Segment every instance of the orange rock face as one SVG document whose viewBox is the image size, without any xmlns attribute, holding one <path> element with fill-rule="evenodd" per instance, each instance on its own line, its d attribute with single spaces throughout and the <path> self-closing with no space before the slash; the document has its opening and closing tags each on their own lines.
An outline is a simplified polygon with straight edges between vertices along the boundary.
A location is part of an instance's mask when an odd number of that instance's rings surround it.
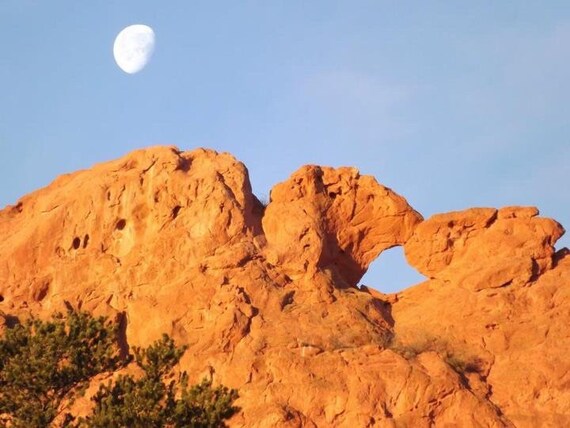
<svg viewBox="0 0 570 428">
<path fill-rule="evenodd" d="M 570 335 L 566 327 L 570 319 L 570 254 L 566 248 L 555 253 L 553 245 L 564 233 L 562 226 L 550 219 L 537 217 L 539 211 L 535 208 L 508 207 L 500 209 L 473 209 L 434 216 L 419 225 L 404 247 L 409 263 L 431 279 L 402 293 L 392 308 L 396 335 L 412 342 L 421 340 L 421 336 L 444 338 L 451 349 L 461 350 L 470 358 L 477 358 L 485 368 L 484 375 L 488 397 L 515 426 L 527 427 L 546 426 L 566 426 L 570 424 L 570 358 Z"/>
<path fill-rule="evenodd" d="M 297 171 L 289 180 L 274 187 L 271 192 L 271 200 L 262 219 L 264 233 L 268 244 L 266 255 L 294 278 L 311 276 L 320 270 L 332 270 L 350 286 L 356 286 L 370 264 L 383 250 L 405 243 L 422 217 L 410 207 L 404 199 L 376 182 L 374 178 L 367 176 L 361 177 L 355 168 L 337 169 L 313 166 L 306 166 Z"/>
<path fill-rule="evenodd" d="M 474 209 L 423 219 L 402 197 L 352 168 L 303 167 L 272 190 L 270 203 L 265 208 L 252 193 L 245 166 L 230 155 L 202 149 L 183 153 L 171 147 L 156 147 L 132 153 L 124 158 L 62 177 L 0 212 L 0 310 L 11 317 L 46 316 L 68 304 L 112 317 L 125 313 L 128 345 L 147 345 L 164 333 L 189 346 L 181 365 L 198 380 L 205 376 L 239 390 L 241 412 L 229 422 L 232 427 L 309 426 L 384 427 L 475 426 L 562 426 L 570 424 L 570 335 L 566 327 L 570 319 L 570 256 L 567 250 L 555 251 L 554 244 L 564 231 L 556 221 L 539 217 L 535 208 Z M 401 244 L 411 265 L 431 279 L 396 295 L 387 295 L 356 285 L 369 265 L 383 250 Z"/>
</svg>

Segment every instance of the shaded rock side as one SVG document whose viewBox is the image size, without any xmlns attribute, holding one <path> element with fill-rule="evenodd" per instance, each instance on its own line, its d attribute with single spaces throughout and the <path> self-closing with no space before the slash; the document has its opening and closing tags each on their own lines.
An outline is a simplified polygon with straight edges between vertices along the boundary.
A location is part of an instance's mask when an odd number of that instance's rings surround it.
<svg viewBox="0 0 570 428">
<path fill-rule="evenodd" d="M 231 426 L 416 426 L 513 426 L 513 421 L 535 421 L 552 411 L 564 417 L 564 376 L 551 380 L 569 365 L 561 357 L 569 348 L 563 323 L 568 321 L 568 258 L 552 246 L 562 230 L 558 223 L 537 217 L 533 210 L 516 208 L 450 214 L 450 218 L 423 219 L 402 197 L 352 168 L 303 167 L 273 189 L 267 208 L 253 195 L 245 166 L 230 155 L 202 149 L 184 153 L 173 147 L 153 147 L 61 178 L 0 211 L 0 307 L 4 329 L 30 314 L 45 317 L 67 305 L 126 320 L 125 337 L 128 345 L 146 346 L 166 332 L 189 348 L 180 364 L 198 381 L 205 376 L 239 390 L 241 412 L 230 421 Z M 404 244 L 409 261 L 432 280 L 391 297 L 356 285 L 372 261 L 385 249 Z M 427 330 L 440 344 L 409 352 L 413 334 Z M 470 371 L 456 361 L 458 354 L 467 350 L 477 357 L 478 367 Z M 508 379 L 508 366 L 523 361 Z"/>
</svg>

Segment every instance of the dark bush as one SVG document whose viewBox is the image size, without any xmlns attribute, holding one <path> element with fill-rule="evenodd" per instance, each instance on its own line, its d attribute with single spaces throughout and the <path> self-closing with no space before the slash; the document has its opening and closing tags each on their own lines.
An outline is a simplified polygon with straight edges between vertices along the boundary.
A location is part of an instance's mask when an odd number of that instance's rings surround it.
<svg viewBox="0 0 570 428">
<path fill-rule="evenodd" d="M 185 371 L 179 375 L 177 381 L 165 382 L 165 378 L 172 378 L 174 368 L 178 363 L 185 350 L 183 347 L 177 348 L 171 338 L 164 334 L 162 339 L 145 349 L 135 348 L 135 362 L 145 373 L 138 379 L 130 375 L 118 377 L 116 381 L 100 387 L 98 392 L 93 398 L 95 405 L 92 415 L 83 421 L 87 426 L 96 428 L 117 427 L 225 427 L 224 421 L 239 409 L 232 404 L 237 398 L 237 392 L 222 386 L 213 389 L 210 381 L 205 380 L 199 384 L 188 388 L 188 376 Z"/>
<path fill-rule="evenodd" d="M 68 407 L 87 384 L 92 377 L 99 373 L 116 370 L 121 364 L 117 342 L 117 328 L 102 317 L 94 318 L 87 313 L 70 311 L 65 318 L 62 314 L 57 314 L 49 321 L 42 321 L 34 318 L 7 329 L 4 336 L 0 341 L 0 418 L 4 424 L 9 421 L 13 427 L 47 427 L 59 414 L 65 414 Z M 64 419 L 71 420 L 71 415 L 67 415 Z"/>
<path fill-rule="evenodd" d="M 18 428 L 36 428 L 53 426 L 54 421 L 59 421 L 59 426 L 78 427 L 224 427 L 224 421 L 239 410 L 232 404 L 238 398 L 237 391 L 221 386 L 213 388 L 210 381 L 205 380 L 189 388 L 187 372 L 182 372 L 176 378 L 174 370 L 186 348 L 176 346 L 172 339 L 166 335 L 146 349 L 134 348 L 134 361 L 142 370 L 143 376 L 119 375 L 115 381 L 100 385 L 98 392 L 92 398 L 94 405 L 91 415 L 77 420 L 68 410 L 77 397 L 83 394 L 91 379 L 96 375 L 117 370 L 132 360 L 132 354 L 121 359 L 118 343 L 118 328 L 104 317 L 94 318 L 87 313 L 70 310 L 67 315 L 57 314 L 49 321 L 34 319 L 7 329 L 0 343 L 0 425 Z"/>
</svg>

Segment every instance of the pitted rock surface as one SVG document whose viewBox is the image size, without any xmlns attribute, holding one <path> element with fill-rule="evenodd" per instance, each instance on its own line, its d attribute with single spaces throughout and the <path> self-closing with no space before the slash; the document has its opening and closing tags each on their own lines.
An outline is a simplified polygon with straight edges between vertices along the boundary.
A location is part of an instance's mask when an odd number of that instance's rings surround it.
<svg viewBox="0 0 570 428">
<path fill-rule="evenodd" d="M 205 376 L 239 390 L 241 412 L 228 422 L 234 427 L 313 426 L 373 427 L 488 426 L 562 426 L 570 424 L 570 361 L 567 357 L 570 350 L 570 252 L 553 248 L 564 229 L 553 220 L 539 217 L 535 207 L 482 208 L 437 215 L 425 220 L 401 196 L 353 168 L 303 167 L 272 189 L 270 202 L 265 208 L 252 193 L 246 167 L 229 154 L 200 149 L 184 153 L 173 147 L 152 147 L 63 177 L 0 211 L 0 310 L 2 330 L 30 315 L 46 317 L 67 305 L 124 320 L 128 346 L 146 346 L 166 332 L 189 347 L 180 365 L 197 381 Z M 391 296 L 357 284 L 370 264 L 383 250 L 403 244 L 410 264 L 430 279 Z M 88 406 L 88 400 L 75 405 Z"/>
</svg>

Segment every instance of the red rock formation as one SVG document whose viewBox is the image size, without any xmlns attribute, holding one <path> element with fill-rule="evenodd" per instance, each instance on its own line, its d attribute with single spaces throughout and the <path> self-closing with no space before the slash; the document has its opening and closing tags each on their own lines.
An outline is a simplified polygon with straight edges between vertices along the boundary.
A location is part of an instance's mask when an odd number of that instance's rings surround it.
<svg viewBox="0 0 570 428">
<path fill-rule="evenodd" d="M 476 209 L 433 216 L 418 226 L 404 248 L 410 264 L 432 279 L 402 293 L 392 308 L 396 334 L 410 342 L 418 341 L 421 335 L 445 338 L 449 346 L 479 359 L 485 368 L 486 396 L 517 426 L 525 427 L 548 426 L 566 426 L 570 424 L 570 358 L 570 335 L 566 328 L 570 318 L 570 257 L 567 248 L 556 252 L 553 245 L 564 233 L 562 226 L 550 219 L 537 217 L 537 208 L 508 207 L 501 209 Z"/>
<path fill-rule="evenodd" d="M 271 201 L 263 217 L 263 229 L 269 245 L 266 252 L 268 259 L 295 278 L 311 276 L 320 270 L 331 269 L 350 286 L 356 286 L 370 264 L 383 250 L 405 243 L 422 217 L 409 206 L 406 201 L 391 190 L 378 184 L 375 179 L 369 176 L 361 177 L 355 168 L 341 168 L 337 169 L 314 166 L 307 166 L 294 173 L 290 179 L 275 186 L 271 192 Z"/>
<path fill-rule="evenodd" d="M 271 203 L 264 208 L 252 193 L 245 166 L 229 155 L 201 149 L 186 153 L 165 146 L 138 151 L 116 161 L 64 176 L 0 212 L 0 311 L 11 316 L 48 315 L 63 308 L 64 303 L 110 316 L 126 312 L 126 337 L 130 345 L 147 345 L 165 332 L 189 346 L 181 365 L 198 380 L 205 375 L 239 390 L 242 412 L 231 420 L 231 426 L 443 426 L 447 424 L 469 426 L 560 426 L 570 423 L 570 361 L 566 358 L 570 345 L 566 324 L 570 321 L 570 256 L 552 247 L 564 230 L 555 221 L 538 217 L 535 208 L 478 209 L 439 215 L 425 221 L 397 194 L 351 168 L 304 167 L 271 191 Z M 404 244 L 409 263 L 431 279 L 391 297 L 356 285 L 368 266 L 385 249 Z"/>
</svg>

